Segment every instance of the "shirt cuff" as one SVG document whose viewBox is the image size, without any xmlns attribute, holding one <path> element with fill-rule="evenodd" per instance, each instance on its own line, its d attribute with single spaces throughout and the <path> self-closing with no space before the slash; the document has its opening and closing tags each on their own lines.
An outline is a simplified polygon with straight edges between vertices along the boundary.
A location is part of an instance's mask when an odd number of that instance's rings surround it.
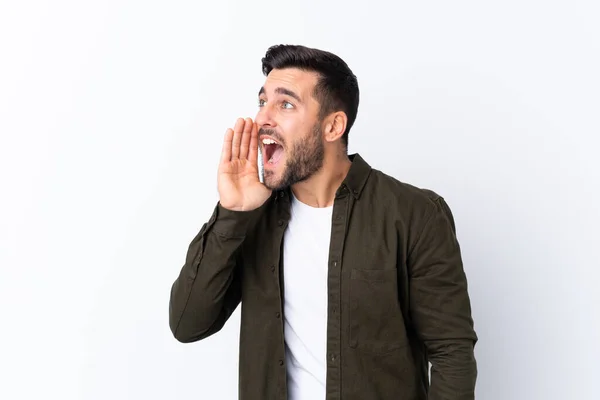
<svg viewBox="0 0 600 400">
<path fill-rule="evenodd" d="M 215 218 L 213 226 L 214 232 L 224 237 L 233 238 L 245 237 L 249 229 L 262 213 L 268 200 L 264 204 L 255 210 L 247 211 L 237 211 L 226 209 L 219 202 L 216 207 Z"/>
</svg>

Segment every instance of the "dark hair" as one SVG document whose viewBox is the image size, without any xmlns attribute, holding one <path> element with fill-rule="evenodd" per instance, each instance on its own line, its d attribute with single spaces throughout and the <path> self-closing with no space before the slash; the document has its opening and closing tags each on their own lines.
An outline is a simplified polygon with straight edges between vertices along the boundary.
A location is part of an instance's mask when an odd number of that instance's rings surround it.
<svg viewBox="0 0 600 400">
<path fill-rule="evenodd" d="M 348 119 L 346 129 L 341 140 L 347 149 L 349 132 L 356 118 L 359 102 L 359 91 L 357 79 L 348 66 L 340 57 L 329 52 L 298 45 L 275 45 L 268 49 L 262 61 L 262 71 L 266 77 L 273 69 L 296 68 L 307 71 L 317 72 L 320 76 L 315 88 L 314 96 L 320 104 L 320 119 L 335 111 L 342 111 L 346 114 Z"/>
</svg>

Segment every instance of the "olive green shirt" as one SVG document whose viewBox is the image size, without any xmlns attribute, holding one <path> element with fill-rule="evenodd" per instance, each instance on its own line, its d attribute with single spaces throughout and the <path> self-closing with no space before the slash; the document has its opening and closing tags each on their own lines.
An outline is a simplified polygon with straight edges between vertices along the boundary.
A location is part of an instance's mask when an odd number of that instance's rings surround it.
<svg viewBox="0 0 600 400">
<path fill-rule="evenodd" d="M 326 400 L 473 400 L 477 371 L 474 349 L 477 338 L 473 325 L 469 295 L 452 213 L 443 198 L 433 192 L 403 183 L 371 167 L 358 154 L 349 156 L 353 164 L 334 199 L 328 267 L 328 295 Z M 282 400 L 287 398 L 283 308 L 283 238 L 290 216 L 290 190 L 277 191 L 258 209 L 245 212 L 228 210 L 217 204 L 212 215 L 189 246 L 185 263 L 171 289 L 169 317 L 170 327 L 176 339 L 182 342 L 199 341 L 219 331 L 241 302 L 241 325 L 239 349 L 239 400 Z"/>
</svg>

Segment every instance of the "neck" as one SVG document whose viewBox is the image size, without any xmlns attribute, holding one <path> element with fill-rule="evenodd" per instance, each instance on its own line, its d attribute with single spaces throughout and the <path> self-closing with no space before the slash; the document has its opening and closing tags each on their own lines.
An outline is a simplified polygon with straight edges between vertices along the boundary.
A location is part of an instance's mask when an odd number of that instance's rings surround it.
<svg viewBox="0 0 600 400">
<path fill-rule="evenodd" d="M 336 192 L 345 178 L 350 168 L 352 163 L 345 152 L 335 152 L 325 156 L 322 168 L 307 180 L 294 184 L 291 188 L 296 198 L 303 203 L 313 207 L 327 207 L 332 206 L 334 201 Z"/>
</svg>

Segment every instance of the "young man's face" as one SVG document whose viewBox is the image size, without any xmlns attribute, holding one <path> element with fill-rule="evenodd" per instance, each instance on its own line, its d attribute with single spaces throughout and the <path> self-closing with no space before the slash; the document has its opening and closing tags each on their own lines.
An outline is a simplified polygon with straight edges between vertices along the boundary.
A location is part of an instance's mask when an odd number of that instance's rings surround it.
<svg viewBox="0 0 600 400">
<path fill-rule="evenodd" d="M 264 182 L 267 187 L 274 190 L 284 188 L 309 178 L 322 167 L 324 155 L 324 144 L 320 129 L 319 112 L 320 106 L 313 95 L 318 79 L 317 73 L 304 71 L 294 68 L 272 70 L 267 77 L 264 85 L 259 92 L 259 110 L 255 120 L 259 128 L 259 144 L 263 156 L 264 176 Z"/>
</svg>

